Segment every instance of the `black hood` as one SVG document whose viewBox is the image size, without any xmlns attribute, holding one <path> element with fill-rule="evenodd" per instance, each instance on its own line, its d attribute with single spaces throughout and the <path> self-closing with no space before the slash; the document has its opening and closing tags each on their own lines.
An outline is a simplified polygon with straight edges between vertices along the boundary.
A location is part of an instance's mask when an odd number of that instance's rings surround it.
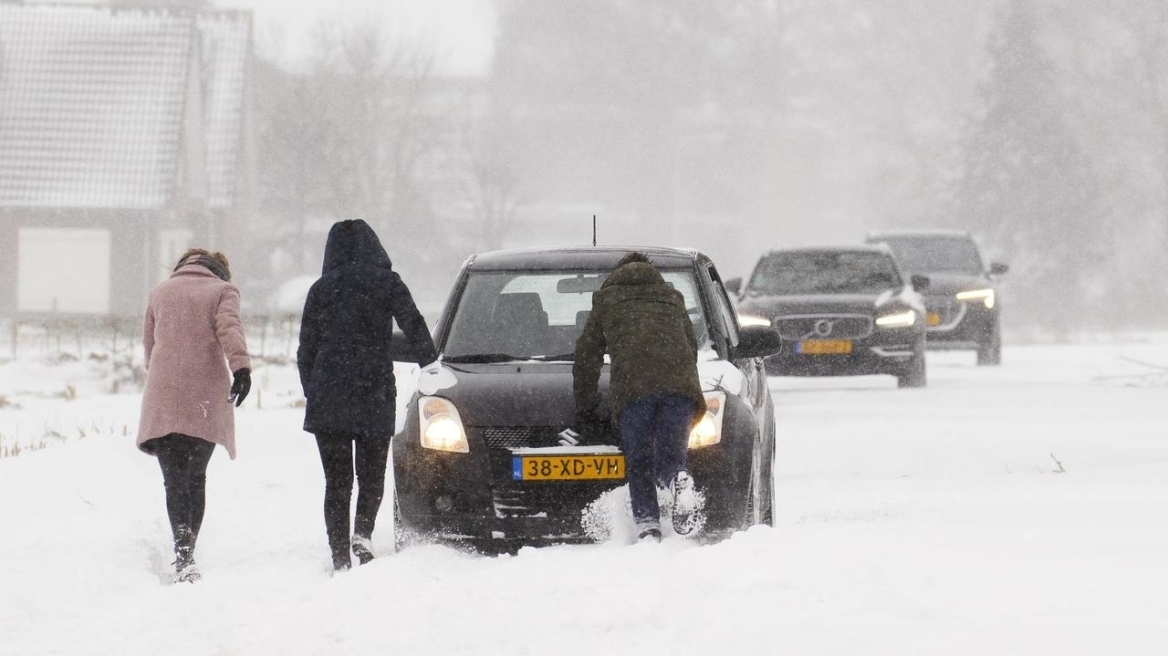
<svg viewBox="0 0 1168 656">
<path fill-rule="evenodd" d="M 322 273 L 327 273 L 331 270 L 347 264 L 362 264 L 391 270 L 392 265 L 389 257 L 373 229 L 364 220 L 346 220 L 334 224 L 330 230 L 326 244 Z"/>
<path fill-rule="evenodd" d="M 465 426 L 503 426 L 526 425 L 559 429 L 573 425 L 575 414 L 572 362 L 510 362 L 497 364 L 460 364 L 447 365 L 457 373 L 458 384 L 437 394 L 453 402 L 458 409 Z M 601 397 L 600 415 L 605 418 L 610 411 L 608 371 L 605 367 L 599 381 L 599 390 Z"/>
<path fill-rule="evenodd" d="M 763 296 L 746 297 L 739 305 L 743 312 L 761 313 L 767 316 L 779 316 L 805 314 L 838 313 L 849 313 L 870 314 L 893 298 L 895 294 L 888 292 L 876 293 Z"/>
</svg>

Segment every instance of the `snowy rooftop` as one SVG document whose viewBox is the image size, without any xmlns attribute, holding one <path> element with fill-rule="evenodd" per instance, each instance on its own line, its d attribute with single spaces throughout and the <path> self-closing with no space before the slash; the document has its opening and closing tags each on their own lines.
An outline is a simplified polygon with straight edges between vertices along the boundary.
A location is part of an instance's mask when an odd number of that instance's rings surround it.
<svg viewBox="0 0 1168 656">
<path fill-rule="evenodd" d="M 196 26 L 202 40 L 201 54 L 204 88 L 204 115 L 206 146 L 207 184 L 207 203 L 211 208 L 231 207 L 235 196 L 236 165 L 239 155 L 247 71 L 251 42 L 251 25 L 250 14 L 245 12 L 204 12 L 197 15 Z"/>
<path fill-rule="evenodd" d="M 244 91 L 244 76 L 250 44 L 250 14 L 239 12 L 194 13 L 175 10 L 65 5 L 0 5 L 0 205 L 34 207 L 156 208 L 172 199 L 178 177 L 188 76 L 195 52 L 201 54 L 204 136 L 207 166 L 207 202 L 212 207 L 230 205 L 234 191 L 231 181 L 239 148 Z"/>
</svg>

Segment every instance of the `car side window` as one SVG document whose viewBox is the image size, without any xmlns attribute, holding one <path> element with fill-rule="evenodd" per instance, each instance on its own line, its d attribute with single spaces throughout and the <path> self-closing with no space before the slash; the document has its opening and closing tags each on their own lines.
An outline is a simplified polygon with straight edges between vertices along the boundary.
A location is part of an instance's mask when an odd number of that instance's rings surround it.
<svg viewBox="0 0 1168 656">
<path fill-rule="evenodd" d="M 736 315 L 733 310 L 733 306 L 726 292 L 721 278 L 713 264 L 709 263 L 705 267 L 706 275 L 712 283 L 711 287 L 714 291 L 712 300 L 727 334 L 725 336 L 731 346 L 737 346 L 739 342 L 738 326 Z"/>
</svg>

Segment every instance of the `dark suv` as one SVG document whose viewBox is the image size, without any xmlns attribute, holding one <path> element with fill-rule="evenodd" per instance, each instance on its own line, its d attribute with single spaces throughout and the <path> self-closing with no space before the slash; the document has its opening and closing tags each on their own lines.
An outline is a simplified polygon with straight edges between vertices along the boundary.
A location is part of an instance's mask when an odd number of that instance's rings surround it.
<svg viewBox="0 0 1168 656">
<path fill-rule="evenodd" d="M 927 313 L 927 348 L 939 350 L 976 349 L 978 365 L 999 365 L 1001 360 L 1001 298 L 996 277 L 1007 272 L 1009 266 L 996 262 L 986 265 L 977 244 L 971 235 L 963 231 L 918 230 L 871 233 L 867 239 L 867 243 L 883 243 L 890 247 L 905 270 L 911 273 L 927 275 L 931 282 L 924 296 Z"/>
<path fill-rule="evenodd" d="M 923 275 L 910 278 L 901 272 L 891 251 L 885 246 L 851 246 L 847 247 L 773 250 L 761 257 L 744 288 L 737 308 L 741 325 L 773 326 L 791 347 L 766 362 L 768 374 L 791 376 L 823 376 L 885 374 L 896 376 L 900 387 L 925 387 L 926 381 L 924 307 L 917 291 L 930 283 Z M 736 291 L 740 281 L 736 278 L 726 283 Z"/>
</svg>

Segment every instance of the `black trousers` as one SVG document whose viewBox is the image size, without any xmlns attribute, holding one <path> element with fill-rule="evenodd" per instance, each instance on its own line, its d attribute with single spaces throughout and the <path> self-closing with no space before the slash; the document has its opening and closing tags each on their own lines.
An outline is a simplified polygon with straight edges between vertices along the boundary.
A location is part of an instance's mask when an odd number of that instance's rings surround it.
<svg viewBox="0 0 1168 656">
<path fill-rule="evenodd" d="M 324 516 L 328 540 L 335 564 L 347 563 L 349 559 L 350 539 L 350 510 L 355 472 L 358 489 L 355 518 L 353 524 L 354 533 L 367 538 L 371 537 L 384 494 L 386 470 L 390 444 L 390 438 L 343 433 L 322 433 L 316 435 L 325 478 Z"/>
<path fill-rule="evenodd" d="M 215 448 L 214 443 L 195 437 L 174 433 L 150 441 L 161 468 L 166 492 L 166 504 L 176 550 L 192 551 L 203 521 L 205 506 L 206 471 Z"/>
</svg>

